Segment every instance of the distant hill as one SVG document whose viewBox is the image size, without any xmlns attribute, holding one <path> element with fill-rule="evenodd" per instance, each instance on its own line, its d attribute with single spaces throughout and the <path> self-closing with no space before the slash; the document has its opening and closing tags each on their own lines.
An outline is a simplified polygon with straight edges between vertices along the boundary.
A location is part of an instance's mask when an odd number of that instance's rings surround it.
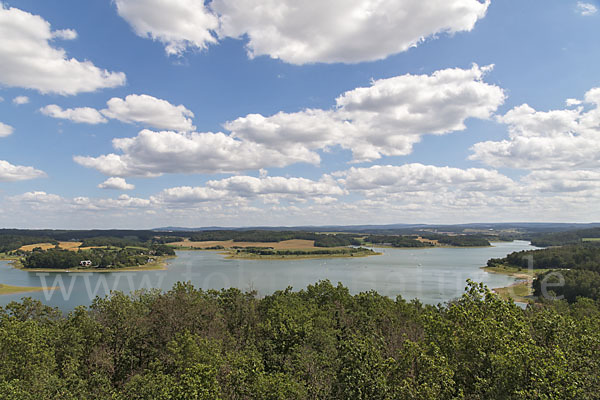
<svg viewBox="0 0 600 400">
<path fill-rule="evenodd" d="M 223 227 L 215 226 L 190 228 L 186 227 L 176 227 L 172 226 L 156 228 L 152 231 L 161 232 L 199 232 L 211 230 L 270 230 L 279 231 L 283 230 L 292 231 L 335 232 L 388 233 L 412 233 L 421 231 L 462 233 L 466 230 L 491 231 L 502 231 L 513 230 L 524 233 L 543 233 L 560 232 L 572 230 L 600 227 L 600 223 L 468 223 L 466 224 L 436 225 L 431 224 L 396 224 L 374 225 L 335 225 L 313 226 L 258 226 L 236 227 Z"/>
</svg>

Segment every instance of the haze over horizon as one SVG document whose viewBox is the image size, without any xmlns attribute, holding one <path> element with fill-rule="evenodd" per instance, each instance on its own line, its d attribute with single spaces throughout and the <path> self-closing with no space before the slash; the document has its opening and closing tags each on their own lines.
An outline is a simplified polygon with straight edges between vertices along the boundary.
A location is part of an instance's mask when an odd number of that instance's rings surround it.
<svg viewBox="0 0 600 400">
<path fill-rule="evenodd" d="M 241 3 L 230 0 L 120 0 L 95 2 L 63 1 L 55 3 L 27 0 L 0 4 L 0 227 L 84 229 L 109 228 L 149 229 L 164 226 L 201 227 L 380 225 L 399 223 L 446 224 L 517 222 L 600 222 L 600 165 L 600 1 L 533 0 L 528 2 L 488 0 L 444 0 L 434 8 L 418 0 L 384 1 L 357 0 L 307 1 L 301 9 L 289 0 L 253 0 Z"/>
</svg>

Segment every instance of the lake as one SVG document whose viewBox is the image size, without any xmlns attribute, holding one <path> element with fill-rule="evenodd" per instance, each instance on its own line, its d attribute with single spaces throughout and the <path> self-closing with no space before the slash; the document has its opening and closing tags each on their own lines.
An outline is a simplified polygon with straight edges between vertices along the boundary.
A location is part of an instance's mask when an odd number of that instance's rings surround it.
<svg viewBox="0 0 600 400">
<path fill-rule="evenodd" d="M 441 248 L 415 249 L 373 248 L 384 255 L 367 257 L 285 260 L 241 260 L 227 259 L 217 252 L 205 251 L 177 251 L 178 258 L 171 259 L 167 270 L 130 272 L 90 273 L 37 273 L 14 269 L 6 262 L 0 260 L 0 283 L 19 286 L 57 286 L 56 290 L 0 296 L 0 306 L 28 296 L 68 311 L 79 305 L 89 305 L 96 296 L 105 296 L 112 290 L 128 292 L 142 288 L 157 288 L 168 291 L 177 281 L 190 281 L 197 287 L 205 289 L 217 289 L 235 287 L 244 290 L 255 290 L 262 296 L 290 286 L 297 290 L 301 289 L 320 280 L 328 279 L 333 283 L 341 282 L 353 293 L 372 290 L 393 298 L 399 295 L 406 299 L 419 298 L 423 303 L 436 304 L 445 302 L 462 295 L 467 279 L 485 283 L 491 288 L 507 286 L 515 282 L 514 278 L 504 275 L 488 273 L 479 268 L 485 265 L 488 259 L 503 257 L 511 252 L 536 248 L 524 241 L 493 243 L 493 247 L 477 248 Z"/>
</svg>

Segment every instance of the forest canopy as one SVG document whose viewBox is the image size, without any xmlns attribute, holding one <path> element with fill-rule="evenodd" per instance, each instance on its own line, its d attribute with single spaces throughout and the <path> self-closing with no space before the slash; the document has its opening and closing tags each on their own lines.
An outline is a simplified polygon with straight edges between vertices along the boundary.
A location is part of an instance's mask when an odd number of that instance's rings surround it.
<svg viewBox="0 0 600 400">
<path fill-rule="evenodd" d="M 0 399 L 16 399 L 353 399 L 595 399 L 600 391 L 598 345 L 600 341 L 600 310 L 597 303 L 582 299 L 571 305 L 561 302 L 544 303 L 523 310 L 510 301 L 504 301 L 481 285 L 470 283 L 464 295 L 455 301 L 435 307 L 382 296 L 373 291 L 351 295 L 346 287 L 321 281 L 298 292 L 287 289 L 262 298 L 235 289 L 203 291 L 181 282 L 168 292 L 140 292 L 130 297 L 116 291 L 111 297 L 96 299 L 90 308 L 78 307 L 67 315 L 29 299 L 0 308 Z"/>
</svg>

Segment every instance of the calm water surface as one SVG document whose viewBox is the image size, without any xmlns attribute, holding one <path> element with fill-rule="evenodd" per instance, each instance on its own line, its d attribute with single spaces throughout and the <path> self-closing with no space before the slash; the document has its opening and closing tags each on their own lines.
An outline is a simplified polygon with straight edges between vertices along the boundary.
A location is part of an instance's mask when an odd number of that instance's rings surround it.
<svg viewBox="0 0 600 400">
<path fill-rule="evenodd" d="M 0 305 L 28 296 L 68 311 L 78 305 L 89 305 L 95 296 L 104 296 L 114 290 L 129 292 L 142 288 L 157 288 L 168 291 L 177 281 L 190 281 L 197 287 L 205 289 L 217 289 L 235 287 L 244 290 L 256 290 L 262 296 L 290 286 L 298 290 L 323 279 L 328 279 L 334 283 L 341 282 L 353 293 L 375 290 L 384 295 L 392 297 L 399 295 L 406 299 L 419 298 L 423 303 L 434 304 L 448 301 L 461 295 L 467 279 L 483 282 L 492 288 L 506 286 L 515 282 L 515 278 L 485 272 L 479 268 L 485 265 L 488 259 L 502 257 L 514 251 L 533 249 L 529 242 L 516 241 L 494 243 L 491 248 L 375 249 L 384 255 L 359 258 L 340 258 L 293 260 L 229 260 L 216 252 L 202 251 L 179 251 L 177 258 L 171 260 L 167 271 L 153 271 L 96 273 L 37 273 L 14 269 L 6 262 L 0 261 L 0 283 L 21 286 L 55 286 L 59 289 L 22 294 L 0 296 Z"/>
</svg>

